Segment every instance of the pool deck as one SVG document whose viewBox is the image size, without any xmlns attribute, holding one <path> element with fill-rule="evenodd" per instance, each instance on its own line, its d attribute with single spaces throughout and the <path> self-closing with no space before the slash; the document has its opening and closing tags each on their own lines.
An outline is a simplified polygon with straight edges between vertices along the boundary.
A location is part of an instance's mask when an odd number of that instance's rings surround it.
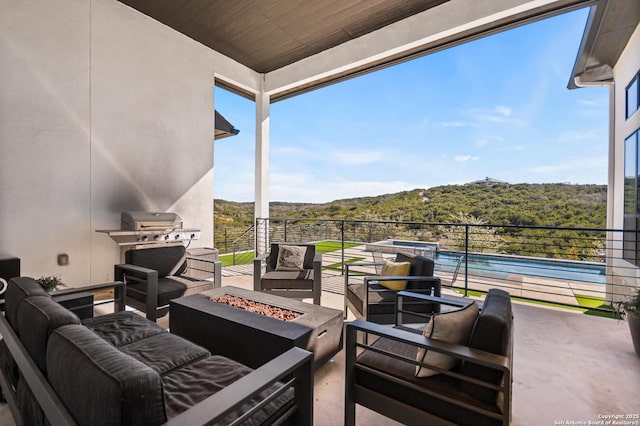
<svg viewBox="0 0 640 426">
<path fill-rule="evenodd" d="M 606 286 L 598 283 L 591 283 L 544 277 L 518 274 L 509 274 L 503 279 L 480 274 L 468 273 L 468 288 L 478 291 L 486 291 L 491 288 L 497 287 L 502 288 L 509 292 L 511 296 L 536 299 L 548 302 L 554 302 L 578 305 L 577 296 L 586 296 L 605 299 Z M 343 295 L 344 287 L 344 277 L 340 271 L 324 269 L 322 286 L 324 291 Z M 371 251 L 367 250 L 367 244 L 345 249 L 345 259 L 358 259 L 362 262 L 373 262 Z M 242 275 L 253 275 L 252 265 L 240 265 L 242 266 L 223 268 L 223 276 Z M 331 252 L 323 254 L 323 266 L 333 265 L 342 262 L 341 252 Z M 448 268 L 440 268 L 436 262 L 436 275 L 442 278 L 444 282 L 450 282 L 453 272 Z M 465 269 L 461 268 L 454 286 L 457 290 L 463 290 L 465 286 Z M 375 275 L 374 267 L 358 267 L 359 271 Z"/>
</svg>

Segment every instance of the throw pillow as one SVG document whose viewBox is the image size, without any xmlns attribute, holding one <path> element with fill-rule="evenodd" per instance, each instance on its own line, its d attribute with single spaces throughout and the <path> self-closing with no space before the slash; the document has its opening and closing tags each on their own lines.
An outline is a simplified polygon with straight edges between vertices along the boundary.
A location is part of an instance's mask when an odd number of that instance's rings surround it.
<svg viewBox="0 0 640 426">
<path fill-rule="evenodd" d="M 455 311 L 437 314 L 434 314 L 423 332 L 424 336 L 432 339 L 439 340 L 449 343 L 463 345 L 467 344 L 479 312 L 478 304 L 475 301 L 463 308 Z M 443 369 L 451 369 L 457 365 L 459 360 L 441 353 L 420 348 L 417 354 L 417 361 Z M 439 372 L 416 365 L 416 377 L 429 377 L 437 374 Z"/>
<path fill-rule="evenodd" d="M 304 261 L 306 253 L 307 247 L 303 246 L 283 245 L 279 245 L 278 253 L 277 255 L 276 270 L 294 270 L 298 271 L 303 270 Z"/>
<path fill-rule="evenodd" d="M 411 262 L 396 262 L 389 260 L 385 260 L 381 271 L 380 276 L 408 276 L 410 271 L 411 266 Z M 406 289 L 407 285 L 407 281 L 399 281 L 379 280 L 378 284 L 387 288 L 391 290 L 397 291 Z"/>
</svg>

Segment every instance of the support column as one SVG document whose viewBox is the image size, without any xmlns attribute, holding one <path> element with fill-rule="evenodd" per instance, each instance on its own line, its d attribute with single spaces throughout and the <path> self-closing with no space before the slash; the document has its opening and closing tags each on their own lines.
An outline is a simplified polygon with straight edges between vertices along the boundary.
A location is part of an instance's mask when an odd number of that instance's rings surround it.
<svg viewBox="0 0 640 426">
<path fill-rule="evenodd" d="M 254 219 L 269 217 L 269 131 L 270 109 L 270 96 L 262 90 L 256 96 L 256 128 L 255 161 L 255 204 Z M 268 221 L 260 221 L 260 223 L 256 220 L 255 238 L 256 246 L 256 256 L 265 252 L 269 244 L 268 240 Z"/>
</svg>

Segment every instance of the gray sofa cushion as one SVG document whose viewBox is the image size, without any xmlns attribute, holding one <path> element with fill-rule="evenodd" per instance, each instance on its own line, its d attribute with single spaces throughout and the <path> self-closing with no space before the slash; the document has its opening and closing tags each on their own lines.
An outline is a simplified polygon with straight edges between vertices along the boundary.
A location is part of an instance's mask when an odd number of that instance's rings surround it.
<svg viewBox="0 0 640 426">
<path fill-rule="evenodd" d="M 195 405 L 253 371 L 252 369 L 225 357 L 213 355 L 163 377 L 167 415 L 171 418 Z M 275 418 L 293 405 L 293 390 L 289 389 L 273 401 L 250 417 L 243 425 L 267 425 L 272 424 Z M 278 385 L 273 385 L 240 407 L 228 416 L 219 424 L 224 425 L 228 424 L 250 409 L 258 402 L 264 398 L 266 394 L 273 391 Z"/>
<path fill-rule="evenodd" d="M 5 312 L 6 318 L 19 338 L 20 336 L 17 318 L 19 306 L 25 298 L 34 295 L 39 295 L 49 297 L 47 292 L 32 278 L 28 277 L 17 277 L 9 280 L 7 289 L 5 293 Z M 0 341 L 0 367 L 5 372 L 5 376 L 9 378 L 10 384 L 15 387 L 18 382 L 19 370 L 4 341 Z"/>
<path fill-rule="evenodd" d="M 173 275 L 181 275 L 186 269 L 186 251 L 185 247 L 181 245 L 175 246 L 166 246 L 154 248 L 129 250 L 125 254 L 125 263 L 131 264 L 151 269 L 157 271 L 159 278 L 165 277 L 171 273 L 176 267 L 180 263 L 179 267 Z"/>
<path fill-rule="evenodd" d="M 17 315 L 19 306 L 23 299 L 30 296 L 40 295 L 49 297 L 48 293 L 32 278 L 28 277 L 17 277 L 9 280 L 8 286 L 5 295 L 6 318 L 18 336 L 21 336 L 17 324 Z"/>
<path fill-rule="evenodd" d="M 209 355 L 209 351 L 178 336 L 168 333 L 160 333 L 118 348 L 124 353 L 127 354 L 148 366 L 161 375 L 163 375 Z"/>
<path fill-rule="evenodd" d="M 18 323 L 18 327 L 22 330 L 21 337 L 22 342 L 32 358 L 43 373 L 46 373 L 46 350 L 48 338 L 52 332 L 60 326 L 72 324 L 80 324 L 79 318 L 73 313 L 54 301 L 49 296 L 32 296 L 23 300 L 19 308 L 17 317 Z"/>
<path fill-rule="evenodd" d="M 509 293 L 499 289 L 491 289 L 486 297 L 470 338 L 469 347 L 501 355 L 506 355 L 510 343 L 512 322 L 513 322 L 512 309 Z M 468 362 L 464 362 L 461 370 L 462 374 L 498 385 L 502 379 L 502 375 L 499 371 Z M 464 390 L 475 395 L 482 400 L 488 403 L 495 403 L 498 392 L 466 382 L 463 386 Z"/>
<path fill-rule="evenodd" d="M 86 326 L 100 337 L 115 347 L 121 347 L 157 334 L 168 332 L 157 324 L 146 319 L 132 312 L 117 312 L 88 319 L 82 321 L 82 324 Z"/>
<path fill-rule="evenodd" d="M 110 425 L 157 425 L 166 422 L 162 385 L 160 375 L 152 369 L 139 361 L 123 353 L 99 337 L 86 327 L 79 325 L 68 325 L 57 328 L 51 335 L 47 350 L 47 363 L 48 379 L 55 391 L 78 424 L 95 426 Z"/>
</svg>

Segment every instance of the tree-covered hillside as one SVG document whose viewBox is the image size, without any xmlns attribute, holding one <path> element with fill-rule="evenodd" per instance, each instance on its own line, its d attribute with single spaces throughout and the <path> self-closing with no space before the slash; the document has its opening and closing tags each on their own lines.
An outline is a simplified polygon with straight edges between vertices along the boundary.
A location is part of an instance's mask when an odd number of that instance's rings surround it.
<svg viewBox="0 0 640 426">
<path fill-rule="evenodd" d="M 378 196 L 339 200 L 322 204 L 308 204 L 273 202 L 269 205 L 272 218 L 328 218 L 446 223 L 460 212 L 480 218 L 487 223 L 497 225 L 533 225 L 563 227 L 582 227 L 605 228 L 606 213 L 606 185 L 534 184 L 498 184 L 492 186 L 470 185 L 447 185 Z M 214 204 L 215 227 L 249 225 L 253 223 L 253 203 L 238 203 L 215 199 Z"/>
</svg>

